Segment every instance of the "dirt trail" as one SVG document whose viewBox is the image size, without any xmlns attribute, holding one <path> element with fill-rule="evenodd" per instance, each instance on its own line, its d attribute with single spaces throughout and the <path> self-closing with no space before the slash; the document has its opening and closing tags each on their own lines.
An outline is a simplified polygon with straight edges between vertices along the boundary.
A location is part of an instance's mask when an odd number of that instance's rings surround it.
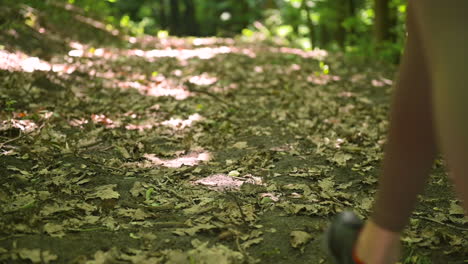
<svg viewBox="0 0 468 264">
<path fill-rule="evenodd" d="M 94 36 L 77 32 L 65 38 L 57 25 L 43 21 L 44 25 L 15 32 L 21 35 L 44 27 L 51 37 L 37 43 L 20 45 L 14 39 L 2 38 L 5 49 L 0 52 L 0 262 L 12 263 L 329 263 L 321 248 L 321 233 L 334 213 L 351 207 L 364 217 L 368 216 L 376 186 L 378 168 L 387 126 L 388 99 L 393 71 L 384 67 L 365 67 L 346 64 L 340 56 L 320 51 L 304 51 L 230 39 L 204 38 L 133 38 L 93 29 L 114 39 L 118 45 L 108 45 L 102 39 L 86 42 L 78 40 L 76 36 Z M 467 254 L 467 224 L 446 180 L 442 162 L 437 161 L 430 184 L 404 237 L 406 263 L 463 263 Z M 62 48 L 50 53 L 45 44 L 53 40 Z M 37 45 L 37 55 L 31 54 L 31 47 L 23 45 Z"/>
</svg>

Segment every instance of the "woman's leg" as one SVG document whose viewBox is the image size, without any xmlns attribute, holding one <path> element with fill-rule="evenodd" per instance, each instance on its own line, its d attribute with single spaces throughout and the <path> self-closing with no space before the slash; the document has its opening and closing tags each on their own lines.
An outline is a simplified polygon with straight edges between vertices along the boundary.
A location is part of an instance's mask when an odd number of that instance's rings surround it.
<svg viewBox="0 0 468 264">
<path fill-rule="evenodd" d="M 388 146 L 379 190 L 372 220 L 367 222 L 358 240 L 356 254 L 367 263 L 393 263 L 397 261 L 399 233 L 406 224 L 416 199 L 416 194 L 420 192 L 425 181 L 435 152 L 434 133 L 448 162 L 449 167 L 454 176 L 455 187 L 460 197 L 464 202 L 464 208 L 468 213 L 468 37 L 468 1 L 415 0 L 410 3 L 408 21 L 409 37 L 400 75 L 400 80 L 397 85 Z M 411 116 L 421 118 L 413 121 L 420 127 L 406 127 L 406 131 L 409 135 L 402 135 L 402 125 L 409 117 L 403 117 L 405 110 Z M 408 85 L 421 92 L 419 99 L 403 92 L 403 88 Z M 421 106 L 420 113 L 415 115 L 415 110 L 403 103 L 405 99 L 403 94 L 407 94 L 406 100 L 413 100 L 413 105 Z M 430 93 L 431 89 L 422 89 L 420 85 L 429 87 L 432 83 L 432 100 Z M 434 130 L 431 126 L 431 108 L 434 116 Z M 412 140 L 416 133 L 422 138 Z M 414 77 L 413 81 L 404 79 Z M 401 192 L 408 191 L 408 196 Z M 409 151 L 403 154 L 399 151 Z M 398 159 L 398 153 L 403 155 Z M 423 70 L 414 69 L 413 66 Z M 426 142 L 427 146 L 421 146 Z"/>
<path fill-rule="evenodd" d="M 418 196 L 423 190 L 432 166 L 436 151 L 435 133 L 433 125 L 432 100 L 432 88 L 427 59 L 421 45 L 422 40 L 418 29 L 415 24 L 415 20 L 413 7 L 409 5 L 407 22 L 408 36 L 404 53 L 400 67 L 393 98 L 390 121 L 390 128 L 383 162 L 383 166 L 379 181 L 379 187 L 371 219 L 366 222 L 357 242 L 356 253 L 359 258 L 366 263 L 395 263 L 398 259 L 400 252 L 400 233 L 408 223 Z"/>
<path fill-rule="evenodd" d="M 440 147 L 446 159 L 455 184 L 455 188 L 463 204 L 466 213 L 468 213 L 468 14 L 468 1 L 448 0 L 444 1 L 430 0 L 416 0 L 416 19 L 424 44 L 425 53 L 427 54 L 434 86 L 433 96 L 436 131 Z"/>
</svg>

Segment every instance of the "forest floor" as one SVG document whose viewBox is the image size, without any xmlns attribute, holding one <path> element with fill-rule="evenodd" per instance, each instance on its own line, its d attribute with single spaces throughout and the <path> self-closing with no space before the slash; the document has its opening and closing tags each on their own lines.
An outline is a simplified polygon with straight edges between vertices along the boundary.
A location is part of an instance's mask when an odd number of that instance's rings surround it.
<svg viewBox="0 0 468 264">
<path fill-rule="evenodd" d="M 331 263 L 322 247 L 322 232 L 337 212 L 350 208 L 364 218 L 368 218 L 377 184 L 377 177 L 388 124 L 388 114 L 394 67 L 376 64 L 360 65 L 347 62 L 342 55 L 318 50 L 308 52 L 256 42 L 216 38 L 130 38 L 88 17 L 79 10 L 56 6 L 47 10 L 60 9 L 64 17 L 47 16 L 46 10 L 29 9 L 0 32 L 0 263 Z M 468 224 L 459 203 L 454 197 L 441 160 L 437 160 L 425 192 L 403 237 L 404 249 L 402 263 L 468 263 Z M 19 10 L 3 7 L 2 14 L 13 14 Z"/>
</svg>

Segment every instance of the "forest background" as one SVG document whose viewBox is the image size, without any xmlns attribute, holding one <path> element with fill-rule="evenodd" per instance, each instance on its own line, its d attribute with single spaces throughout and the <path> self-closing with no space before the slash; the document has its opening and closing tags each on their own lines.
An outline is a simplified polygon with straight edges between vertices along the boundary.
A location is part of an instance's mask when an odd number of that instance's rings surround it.
<svg viewBox="0 0 468 264">
<path fill-rule="evenodd" d="M 287 45 L 307 50 L 318 48 L 344 52 L 347 56 L 357 60 L 365 58 L 397 63 L 403 47 L 405 32 L 406 1 L 402 0 L 236 0 L 209 1 L 205 0 L 136 0 L 132 1 L 120 0 L 68 0 L 68 3 L 81 8 L 85 11 L 104 20 L 107 27 L 118 28 L 131 35 L 138 36 L 145 34 L 157 35 L 163 37 L 168 35 L 177 36 L 210 36 L 225 37 L 242 36 L 247 39 L 267 40 L 280 45 Z M 20 1 L 4 0 L 6 5 L 25 3 L 38 8 L 44 8 L 50 5 L 48 1 Z M 56 12 L 57 21 L 66 20 L 66 13 Z"/>
</svg>

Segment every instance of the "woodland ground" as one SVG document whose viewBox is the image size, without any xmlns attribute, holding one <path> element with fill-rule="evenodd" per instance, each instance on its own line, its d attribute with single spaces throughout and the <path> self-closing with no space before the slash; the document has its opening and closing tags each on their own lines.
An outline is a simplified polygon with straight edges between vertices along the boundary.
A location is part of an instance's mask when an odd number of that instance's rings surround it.
<svg viewBox="0 0 468 264">
<path fill-rule="evenodd" d="M 358 65 L 340 55 L 317 51 L 309 52 L 238 40 L 213 38 L 163 38 L 145 37 L 134 39 L 107 28 L 78 10 L 56 7 L 46 10 L 27 9 L 23 16 L 16 16 L 16 8 L 3 8 L 2 13 L 11 15 L 11 26 L 2 28 L 0 58 L 0 263 L 330 263 L 321 247 L 321 234 L 334 214 L 351 207 L 363 217 L 368 217 L 377 184 L 377 178 L 388 121 L 389 98 L 395 68 L 375 63 Z M 404 263 L 468 263 L 468 225 L 461 208 L 452 194 L 442 161 L 438 160 L 431 175 L 430 182 L 404 235 Z M 58 10 L 70 18 L 58 20 L 47 13 Z"/>
</svg>

